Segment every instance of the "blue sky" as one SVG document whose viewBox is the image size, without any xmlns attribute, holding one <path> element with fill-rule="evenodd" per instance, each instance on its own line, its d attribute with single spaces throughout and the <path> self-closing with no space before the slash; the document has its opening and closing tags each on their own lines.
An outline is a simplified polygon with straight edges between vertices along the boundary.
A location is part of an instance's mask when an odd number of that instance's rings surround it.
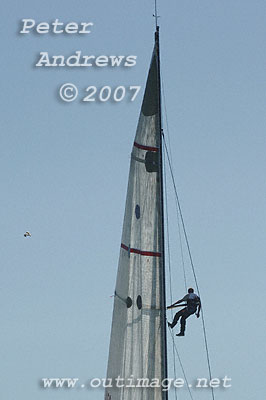
<svg viewBox="0 0 266 400">
<path fill-rule="evenodd" d="M 118 259 L 131 148 L 153 45 L 153 1 L 83 1 L 20 1 L 2 2 L 1 51 L 1 138 L 0 157 L 1 195 L 0 202 L 1 224 L 1 255 L 0 314 L 1 398 L 26 400 L 41 399 L 102 399 L 101 391 L 75 390 L 46 391 L 37 384 L 42 377 L 78 377 L 84 382 L 93 377 L 104 377 L 106 372 L 112 309 L 112 300 Z M 225 391 L 217 389 L 215 399 L 257 398 L 264 393 L 265 349 L 265 226 L 266 222 L 265 143 L 265 2 L 261 0 L 159 2 L 161 33 L 161 62 L 174 171 L 198 277 L 204 308 L 214 377 L 230 376 L 234 387 Z M 50 55 L 70 55 L 79 50 L 85 55 L 137 55 L 137 65 L 131 68 L 102 69 L 38 68 L 34 67 L 40 51 L 48 51 Z M 84 104 L 78 100 L 67 105 L 58 98 L 58 88 L 67 81 L 75 84 L 81 91 L 90 85 L 101 86 L 140 85 L 142 90 L 134 102 Z M 187 336 L 176 342 L 189 380 L 207 374 L 201 323 L 192 317 L 188 322 Z M 22 17 L 49 22 L 57 18 L 64 22 L 94 22 L 91 35 L 19 35 Z M 168 180 L 172 264 L 175 298 L 183 297 L 184 291 L 174 203 L 171 186 Z M 24 239 L 23 232 L 30 230 L 33 238 Z M 195 392 L 195 398 L 205 398 L 205 392 Z M 180 399 L 188 399 L 187 393 L 180 391 Z M 189 280 L 193 286 L 189 267 L 186 263 Z M 178 377 L 182 375 L 178 365 Z"/>
</svg>

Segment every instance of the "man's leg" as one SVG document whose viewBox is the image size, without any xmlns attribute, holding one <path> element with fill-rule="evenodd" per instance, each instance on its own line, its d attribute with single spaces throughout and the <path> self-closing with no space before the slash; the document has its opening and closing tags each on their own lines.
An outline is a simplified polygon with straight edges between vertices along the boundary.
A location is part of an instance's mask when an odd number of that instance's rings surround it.
<svg viewBox="0 0 266 400">
<path fill-rule="evenodd" d="M 180 317 L 182 317 L 183 314 L 186 309 L 185 308 L 181 310 L 175 314 L 173 321 L 171 324 L 169 322 L 168 325 L 169 327 L 174 328 L 174 327 L 177 323 Z"/>
<path fill-rule="evenodd" d="M 180 332 L 183 336 L 185 332 L 186 322 L 186 318 L 189 316 L 183 315 L 181 319 L 181 325 Z"/>
<path fill-rule="evenodd" d="M 194 312 L 186 310 L 183 314 L 181 320 L 181 324 L 180 333 L 177 335 L 182 336 L 184 336 L 185 332 L 186 324 L 186 320 L 190 315 L 194 314 Z"/>
</svg>

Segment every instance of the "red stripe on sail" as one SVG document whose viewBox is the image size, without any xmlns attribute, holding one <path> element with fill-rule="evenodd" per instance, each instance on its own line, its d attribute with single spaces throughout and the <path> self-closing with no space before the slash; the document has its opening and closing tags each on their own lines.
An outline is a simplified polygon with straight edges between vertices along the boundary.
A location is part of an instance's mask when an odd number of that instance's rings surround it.
<svg viewBox="0 0 266 400">
<path fill-rule="evenodd" d="M 136 142 L 134 142 L 134 146 L 140 149 L 150 151 L 156 152 L 160 149 L 159 148 L 155 147 L 153 147 L 142 145 Z"/>
<path fill-rule="evenodd" d="M 131 253 L 140 254 L 138 255 L 146 256 L 157 257 L 161 257 L 161 253 L 157 252 L 145 251 L 137 249 L 131 248 L 130 248 L 122 243 L 121 246 L 124 250 L 129 251 Z"/>
</svg>

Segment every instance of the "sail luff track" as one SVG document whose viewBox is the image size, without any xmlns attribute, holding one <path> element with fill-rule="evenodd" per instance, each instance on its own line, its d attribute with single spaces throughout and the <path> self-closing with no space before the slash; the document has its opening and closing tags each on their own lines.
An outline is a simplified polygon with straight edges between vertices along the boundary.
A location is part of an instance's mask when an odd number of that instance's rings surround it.
<svg viewBox="0 0 266 400">
<path fill-rule="evenodd" d="M 158 117 L 159 131 L 159 161 L 160 169 L 159 167 L 160 183 L 160 194 L 161 216 L 161 250 L 162 254 L 161 261 L 161 272 L 162 276 L 161 283 L 161 298 L 162 310 L 161 314 L 162 322 L 162 342 L 163 356 L 162 360 L 163 364 L 162 366 L 163 376 L 164 380 L 168 376 L 167 355 L 167 344 L 166 321 L 166 290 L 165 267 L 165 249 L 164 226 L 164 193 L 163 170 L 163 153 L 162 122 L 161 99 L 161 87 L 160 64 L 160 52 L 159 31 L 159 27 L 157 24 L 155 35 L 155 46 L 157 54 L 157 70 L 158 76 L 157 80 L 158 84 L 158 111 L 159 119 Z M 165 400 L 168 400 L 168 392 L 165 392 Z M 157 16 L 157 9 L 156 14 Z"/>
</svg>

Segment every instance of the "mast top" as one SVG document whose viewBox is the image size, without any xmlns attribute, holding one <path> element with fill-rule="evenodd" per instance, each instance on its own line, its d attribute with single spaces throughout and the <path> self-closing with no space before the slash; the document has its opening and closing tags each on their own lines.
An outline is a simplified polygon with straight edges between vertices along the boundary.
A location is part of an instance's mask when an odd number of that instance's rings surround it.
<svg viewBox="0 0 266 400">
<path fill-rule="evenodd" d="M 157 4 L 157 0 L 154 0 L 154 12 L 153 16 L 155 17 L 155 21 L 156 31 L 159 32 L 158 19 L 159 18 L 161 17 L 158 15 Z"/>
</svg>

